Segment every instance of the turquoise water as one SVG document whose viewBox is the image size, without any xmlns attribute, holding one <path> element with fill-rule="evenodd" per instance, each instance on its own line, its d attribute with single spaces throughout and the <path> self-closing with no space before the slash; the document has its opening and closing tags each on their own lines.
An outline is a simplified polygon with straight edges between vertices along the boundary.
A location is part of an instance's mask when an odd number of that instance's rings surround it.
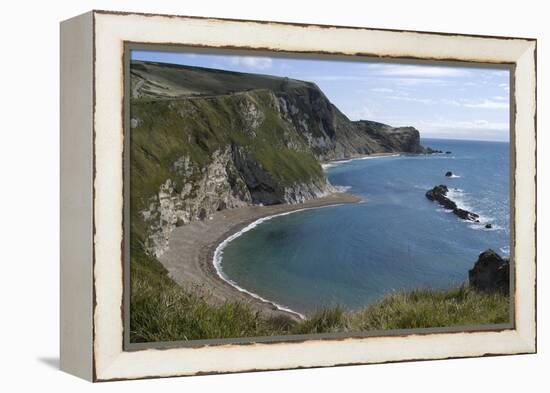
<svg viewBox="0 0 550 393">
<path fill-rule="evenodd" d="M 422 140 L 423 145 L 453 153 L 444 155 L 380 157 L 339 163 L 324 169 L 332 184 L 349 187 L 349 191 L 364 198 L 364 203 L 309 210 L 273 218 L 262 223 L 228 243 L 224 249 L 221 265 L 224 275 L 242 288 L 298 312 L 306 314 L 324 306 L 339 304 L 350 310 L 358 309 L 395 290 L 424 287 L 445 288 L 467 281 L 467 273 L 480 251 L 491 248 L 505 256 L 509 251 L 509 143 L 439 140 Z M 430 187 L 445 183 L 451 190 L 451 197 L 458 205 L 480 215 L 482 223 L 490 222 L 494 229 L 488 230 L 482 225 L 463 221 L 427 199 L 424 194 Z M 446 178 L 444 173 L 450 170 L 458 177 Z"/>
</svg>

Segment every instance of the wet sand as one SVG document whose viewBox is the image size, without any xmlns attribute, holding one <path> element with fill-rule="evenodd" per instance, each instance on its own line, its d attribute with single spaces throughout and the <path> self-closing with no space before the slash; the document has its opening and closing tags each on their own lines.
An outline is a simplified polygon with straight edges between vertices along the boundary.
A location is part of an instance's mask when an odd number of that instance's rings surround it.
<svg viewBox="0 0 550 393">
<path fill-rule="evenodd" d="M 216 213 L 208 219 L 191 223 L 174 229 L 169 240 L 169 248 L 159 259 L 174 280 L 181 286 L 195 291 L 201 294 L 208 303 L 218 304 L 228 301 L 238 301 L 248 304 L 254 309 L 260 311 L 267 316 L 278 316 L 282 315 L 297 319 L 299 315 L 277 309 L 274 304 L 262 301 L 240 291 L 219 277 L 213 265 L 213 258 L 216 247 L 228 237 L 255 221 L 266 216 L 308 208 L 314 208 L 349 203 L 358 203 L 362 199 L 349 193 L 335 193 L 328 196 L 293 205 L 286 204 L 267 206 L 250 206 L 241 208 L 225 210 Z"/>
</svg>

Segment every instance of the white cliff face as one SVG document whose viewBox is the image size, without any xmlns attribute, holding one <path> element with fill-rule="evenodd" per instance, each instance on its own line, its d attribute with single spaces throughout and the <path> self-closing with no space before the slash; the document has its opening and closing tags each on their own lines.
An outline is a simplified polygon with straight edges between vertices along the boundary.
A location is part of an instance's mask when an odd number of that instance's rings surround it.
<svg viewBox="0 0 550 393">
<path fill-rule="evenodd" d="M 309 126 L 311 121 L 315 123 L 307 113 L 301 111 L 289 97 L 280 96 L 275 99 L 275 109 L 277 109 L 283 119 L 284 119 L 300 134 L 304 137 L 307 144 L 310 148 L 316 149 L 321 151 L 334 149 L 336 144 L 329 138 L 325 132 L 321 133 L 315 131 L 315 129 L 320 129 L 324 130 L 324 126 L 320 121 L 313 127 Z M 319 155 L 318 159 L 323 159 L 325 158 Z"/>
<path fill-rule="evenodd" d="M 201 170 L 194 166 L 188 157 L 182 157 L 174 163 L 173 168 L 178 174 L 188 178 L 195 176 L 200 180 L 187 183 L 178 191 L 175 182 L 169 178 L 161 185 L 158 194 L 152 197 L 148 208 L 140 213 L 149 227 L 149 236 L 146 242 L 146 249 L 158 258 L 167 250 L 170 235 L 175 227 L 187 224 L 192 221 L 208 219 L 215 211 L 245 206 L 251 203 L 251 197 L 244 182 L 237 175 L 237 171 L 232 162 L 230 148 L 216 151 L 210 164 Z"/>
<path fill-rule="evenodd" d="M 247 206 L 256 203 L 260 204 L 287 203 L 291 204 L 302 203 L 310 199 L 323 197 L 337 190 L 323 178 L 307 183 L 301 183 L 272 190 L 269 199 L 254 201 L 248 186 L 235 165 L 230 148 L 215 152 L 210 164 L 201 170 L 194 166 L 188 157 L 182 157 L 173 164 L 173 170 L 178 174 L 187 178 L 199 176 L 199 181 L 185 183 L 179 191 L 177 185 L 172 179 L 167 179 L 161 186 L 157 194 L 151 198 L 148 208 L 140 212 L 145 222 L 148 226 L 148 237 L 146 241 L 146 250 L 159 258 L 167 249 L 170 236 L 174 228 L 199 220 L 207 220 L 217 211 Z"/>
<path fill-rule="evenodd" d="M 244 132 L 248 133 L 254 137 L 256 136 L 256 129 L 261 126 L 265 118 L 265 116 L 261 110 L 257 106 L 255 102 L 250 98 L 245 96 L 239 103 L 240 112 L 245 126 Z"/>
<path fill-rule="evenodd" d="M 314 182 L 302 184 L 296 184 L 290 187 L 284 187 L 284 193 L 283 198 L 285 201 L 285 203 L 292 204 L 303 203 L 306 201 L 311 199 L 323 197 L 335 192 L 338 190 L 334 187 L 327 181 L 326 183 L 314 183 Z"/>
</svg>

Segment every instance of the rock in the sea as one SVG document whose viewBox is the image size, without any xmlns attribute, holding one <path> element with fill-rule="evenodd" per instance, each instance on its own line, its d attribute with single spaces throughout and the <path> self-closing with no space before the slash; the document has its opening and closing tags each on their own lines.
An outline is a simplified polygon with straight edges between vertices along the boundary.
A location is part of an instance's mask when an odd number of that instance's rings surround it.
<svg viewBox="0 0 550 393">
<path fill-rule="evenodd" d="M 426 147 L 425 152 L 427 154 L 440 154 L 444 152 L 441 150 L 433 149 L 429 147 Z"/>
<path fill-rule="evenodd" d="M 501 257 L 491 249 L 488 249 L 480 254 L 472 269 L 469 272 L 469 285 L 477 290 L 488 291 L 499 291 L 505 294 L 509 294 L 510 280 L 510 268 L 509 259 Z"/>
<path fill-rule="evenodd" d="M 445 154 L 450 154 L 453 152 L 450 151 L 446 151 Z"/>
<path fill-rule="evenodd" d="M 426 192 L 426 196 L 429 200 L 433 201 L 437 201 L 441 206 L 448 210 L 452 210 L 453 213 L 462 219 L 475 222 L 479 222 L 479 216 L 475 213 L 466 210 L 458 207 L 455 202 L 447 197 L 448 189 L 446 185 L 439 185 Z"/>
<path fill-rule="evenodd" d="M 479 217 L 480 216 L 475 213 L 459 208 L 455 208 L 453 211 L 454 214 L 461 218 L 461 219 L 475 222 L 479 222 Z"/>
<path fill-rule="evenodd" d="M 447 171 L 445 175 L 447 177 L 452 177 L 453 175 L 454 174 L 450 171 Z"/>
<path fill-rule="evenodd" d="M 457 205 L 453 201 L 446 197 L 448 190 L 447 185 L 440 185 L 434 187 L 425 194 L 428 199 L 432 201 L 436 201 L 445 208 L 449 210 L 453 210 L 457 208 Z"/>
<path fill-rule="evenodd" d="M 486 230 L 487 229 L 491 229 L 492 228 L 492 224 L 489 223 L 485 225 Z"/>
</svg>

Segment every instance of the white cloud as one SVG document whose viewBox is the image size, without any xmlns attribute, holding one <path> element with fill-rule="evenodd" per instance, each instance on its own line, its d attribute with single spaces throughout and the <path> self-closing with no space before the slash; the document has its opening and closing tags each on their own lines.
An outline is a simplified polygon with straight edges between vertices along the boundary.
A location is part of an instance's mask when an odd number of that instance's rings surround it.
<svg viewBox="0 0 550 393">
<path fill-rule="evenodd" d="M 294 78 L 301 80 L 320 81 L 364 81 L 367 79 L 366 77 L 349 75 L 306 75 L 302 76 L 300 75 Z"/>
<path fill-rule="evenodd" d="M 445 132 L 446 129 L 448 132 L 459 130 L 467 130 L 471 131 L 478 130 L 505 131 L 509 130 L 509 123 L 505 122 L 490 122 L 490 121 L 481 119 L 477 120 L 451 120 L 440 119 L 433 121 L 419 121 L 419 127 L 428 131 L 434 131 Z"/>
<path fill-rule="evenodd" d="M 501 89 L 502 87 L 505 91 L 509 91 L 510 90 L 509 85 L 508 83 L 501 83 L 498 85 Z"/>
<path fill-rule="evenodd" d="M 508 108 L 507 97 L 501 96 L 497 96 L 493 97 L 493 100 L 473 101 L 469 100 L 441 99 L 437 99 L 414 97 L 406 95 L 392 95 L 390 96 L 386 96 L 387 99 L 420 103 L 428 105 L 441 104 L 457 107 L 482 108 L 483 109 L 497 109 Z"/>
<path fill-rule="evenodd" d="M 378 88 L 371 88 L 370 91 L 380 93 L 393 93 L 394 91 L 393 89 L 380 87 Z"/>
<path fill-rule="evenodd" d="M 442 99 L 440 102 L 444 104 L 450 105 L 452 106 L 459 107 L 463 105 L 458 101 L 453 99 Z"/>
<path fill-rule="evenodd" d="M 356 110 L 352 111 L 347 114 L 350 119 L 355 121 L 356 120 L 370 120 L 374 118 L 375 116 L 374 112 L 367 106 L 365 105 L 360 108 Z"/>
<path fill-rule="evenodd" d="M 289 64 L 285 62 L 286 63 L 281 63 L 279 64 L 279 68 L 282 70 L 289 70 L 293 68 Z"/>
<path fill-rule="evenodd" d="M 241 56 L 237 57 L 231 57 L 230 61 L 232 65 L 237 65 L 244 66 L 248 68 L 260 70 L 264 70 L 268 69 L 272 67 L 272 59 L 265 57 L 258 57 Z"/>
<path fill-rule="evenodd" d="M 390 96 L 386 97 L 386 98 L 394 100 L 398 100 L 410 102 L 415 102 L 429 105 L 434 104 L 437 102 L 432 99 L 424 98 L 417 98 L 406 96 L 400 95 L 398 96 Z"/>
<path fill-rule="evenodd" d="M 370 64 L 366 66 L 364 75 L 316 75 L 318 76 L 309 75 L 299 79 L 321 81 L 365 81 L 370 79 L 383 78 L 392 82 L 397 87 L 407 87 L 423 85 L 442 86 L 448 85 L 449 81 L 444 78 L 450 78 L 465 77 L 471 74 L 468 70 L 457 68 L 425 66 L 399 65 L 377 64 Z M 396 90 L 385 87 L 377 87 L 369 90 L 376 92 L 383 92 L 390 93 Z"/>
<path fill-rule="evenodd" d="M 403 65 L 384 65 L 377 67 L 370 66 L 379 75 L 384 76 L 406 78 L 435 78 L 458 77 L 470 76 L 470 72 L 465 69 L 446 67 L 423 66 Z"/>
<path fill-rule="evenodd" d="M 422 137 L 429 138 L 438 138 L 476 140 L 492 140 L 509 141 L 509 124 L 502 122 L 492 122 L 485 120 L 462 121 L 460 120 L 446 120 L 440 119 L 433 121 L 421 121 L 413 125 L 419 130 Z"/>
<path fill-rule="evenodd" d="M 402 87 L 409 87 L 423 85 L 440 86 L 444 86 L 449 83 L 441 79 L 421 78 L 392 78 L 396 85 Z"/>
<path fill-rule="evenodd" d="M 476 102 L 471 102 L 471 101 L 463 103 L 463 106 L 470 108 L 493 109 L 508 109 L 509 105 L 507 101 L 495 100 L 491 100 L 486 99 Z"/>
</svg>

